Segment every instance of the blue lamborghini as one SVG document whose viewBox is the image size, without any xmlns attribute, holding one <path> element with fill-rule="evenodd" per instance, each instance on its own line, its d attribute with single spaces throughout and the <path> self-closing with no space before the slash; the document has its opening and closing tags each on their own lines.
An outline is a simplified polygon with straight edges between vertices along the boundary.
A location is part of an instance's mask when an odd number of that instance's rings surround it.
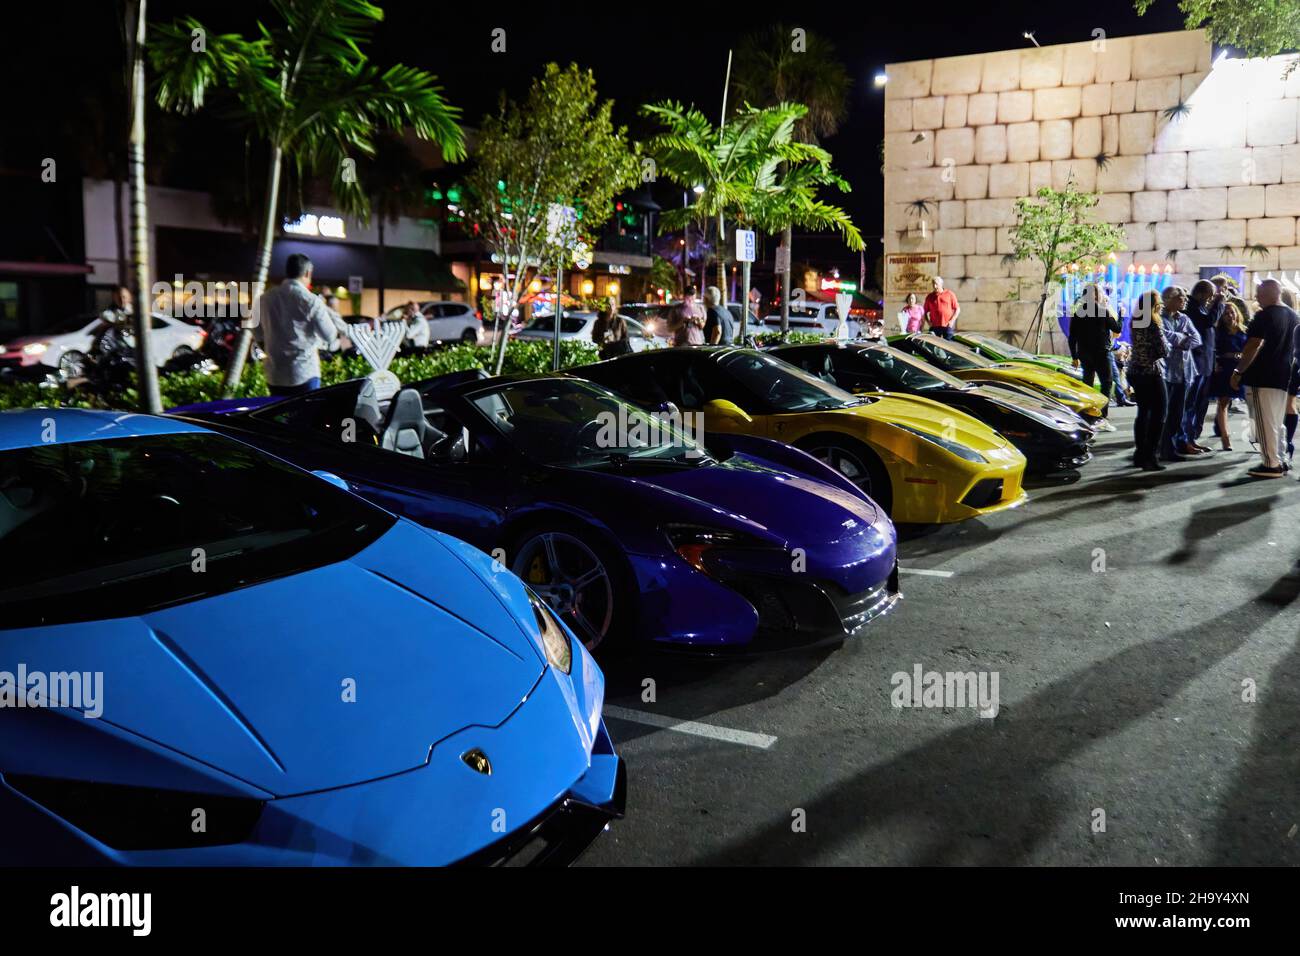
<svg viewBox="0 0 1300 956">
<path fill-rule="evenodd" d="M 174 418 L 72 410 L 0 412 L 0 726 L 0 864 L 270 865 L 566 863 L 576 857 L 624 808 L 625 776 L 601 717 L 605 680 L 583 647 L 535 594 L 477 549 L 387 513 L 336 486 L 244 444 Z"/>
</svg>

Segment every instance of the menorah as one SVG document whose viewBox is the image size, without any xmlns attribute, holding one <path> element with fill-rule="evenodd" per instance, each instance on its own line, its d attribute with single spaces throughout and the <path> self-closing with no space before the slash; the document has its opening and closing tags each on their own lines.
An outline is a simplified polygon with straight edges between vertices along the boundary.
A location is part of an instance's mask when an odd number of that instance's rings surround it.
<svg viewBox="0 0 1300 956">
<path fill-rule="evenodd" d="M 349 337 L 358 351 L 372 367 L 369 377 L 374 383 L 380 402 L 391 399 L 401 388 L 400 380 L 387 369 L 406 338 L 406 324 L 398 320 L 379 323 L 357 323 L 349 325 Z"/>
</svg>

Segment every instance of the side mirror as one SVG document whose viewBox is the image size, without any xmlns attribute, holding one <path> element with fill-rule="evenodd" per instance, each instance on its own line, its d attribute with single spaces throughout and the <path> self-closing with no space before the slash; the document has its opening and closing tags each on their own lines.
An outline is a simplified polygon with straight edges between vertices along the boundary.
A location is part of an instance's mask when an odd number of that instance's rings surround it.
<svg viewBox="0 0 1300 956">
<path fill-rule="evenodd" d="M 312 474 L 345 491 L 350 491 L 348 483 L 339 476 L 331 472 L 320 470 L 314 470 Z"/>
<path fill-rule="evenodd" d="M 752 424 L 753 420 L 751 416 L 736 404 L 727 400 L 715 399 L 706 403 L 703 410 L 708 415 L 713 416 L 715 420 L 739 426 Z"/>
</svg>

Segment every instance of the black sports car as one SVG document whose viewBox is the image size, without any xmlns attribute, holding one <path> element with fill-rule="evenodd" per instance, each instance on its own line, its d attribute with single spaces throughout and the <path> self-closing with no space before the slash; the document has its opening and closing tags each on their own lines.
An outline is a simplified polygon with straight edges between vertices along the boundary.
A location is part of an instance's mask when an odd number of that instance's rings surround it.
<svg viewBox="0 0 1300 956">
<path fill-rule="evenodd" d="M 948 405 L 975 417 L 1001 433 L 1027 457 L 1027 470 L 1039 473 L 1077 468 L 1091 459 L 1090 445 L 1096 433 L 1080 416 L 1056 402 L 1032 397 L 1019 391 L 964 381 L 897 349 L 881 344 L 852 343 L 843 345 L 821 344 L 782 346 L 771 350 L 776 356 L 851 392 L 892 392 L 917 395 Z"/>
</svg>

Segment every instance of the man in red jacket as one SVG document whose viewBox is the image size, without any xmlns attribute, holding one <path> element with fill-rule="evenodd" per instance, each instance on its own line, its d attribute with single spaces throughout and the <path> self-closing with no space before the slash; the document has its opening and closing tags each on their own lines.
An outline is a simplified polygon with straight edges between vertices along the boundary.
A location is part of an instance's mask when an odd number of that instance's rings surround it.
<svg viewBox="0 0 1300 956">
<path fill-rule="evenodd" d="M 931 332 L 944 338 L 951 340 L 954 336 L 955 323 L 960 313 L 960 306 L 954 293 L 945 289 L 942 277 L 936 275 L 933 279 L 933 291 L 925 298 L 923 312 Z"/>
</svg>

